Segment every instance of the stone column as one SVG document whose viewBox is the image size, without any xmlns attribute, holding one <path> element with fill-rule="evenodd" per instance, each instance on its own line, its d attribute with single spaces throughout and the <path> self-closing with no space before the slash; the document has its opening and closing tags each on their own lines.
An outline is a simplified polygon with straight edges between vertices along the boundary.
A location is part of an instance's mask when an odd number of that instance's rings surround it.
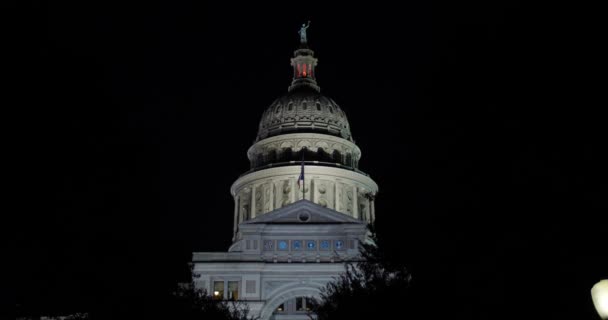
<svg viewBox="0 0 608 320">
<path fill-rule="evenodd" d="M 270 183 L 269 189 L 270 187 L 270 204 L 269 211 L 273 211 L 275 207 L 275 197 L 276 187 L 274 182 L 270 180 L 269 185 Z"/>
<path fill-rule="evenodd" d="M 353 186 L 353 217 L 356 219 L 360 219 L 359 215 L 358 198 L 358 190 L 357 186 Z"/>
<path fill-rule="evenodd" d="M 257 185 L 253 184 L 252 183 L 251 190 L 251 200 L 250 219 L 251 219 L 255 218 L 256 214 L 256 193 Z"/>
<path fill-rule="evenodd" d="M 371 220 L 371 221 L 375 221 L 375 201 L 373 197 L 372 196 L 370 203 Z"/>
<path fill-rule="evenodd" d="M 341 199 L 340 194 L 341 189 L 339 180 L 338 182 L 337 180 L 335 183 L 334 201 L 335 205 L 335 210 L 342 213 L 340 204 Z"/>
<path fill-rule="evenodd" d="M 238 224 L 238 214 L 240 202 L 240 196 L 237 195 L 234 199 L 235 200 L 234 211 L 234 220 L 233 233 L 233 237 L 232 241 L 234 241 L 236 240 L 236 236 Z"/>
</svg>

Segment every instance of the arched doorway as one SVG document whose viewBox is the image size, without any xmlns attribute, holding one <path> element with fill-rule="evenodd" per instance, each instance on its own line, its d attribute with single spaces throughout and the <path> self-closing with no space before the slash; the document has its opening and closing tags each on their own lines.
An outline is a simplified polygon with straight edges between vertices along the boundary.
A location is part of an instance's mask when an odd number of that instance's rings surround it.
<svg viewBox="0 0 608 320">
<path fill-rule="evenodd" d="M 304 285 L 301 283 L 292 283 L 271 293 L 271 297 L 267 301 L 265 305 L 260 312 L 260 320 L 267 320 L 271 319 L 278 320 L 310 320 L 309 313 L 311 298 L 320 299 L 322 284 L 310 284 Z M 304 298 L 299 301 L 298 298 Z"/>
<path fill-rule="evenodd" d="M 286 300 L 277 307 L 272 314 L 270 320 L 311 320 L 312 305 L 313 301 L 311 297 L 299 296 L 300 297 L 291 298 Z"/>
</svg>

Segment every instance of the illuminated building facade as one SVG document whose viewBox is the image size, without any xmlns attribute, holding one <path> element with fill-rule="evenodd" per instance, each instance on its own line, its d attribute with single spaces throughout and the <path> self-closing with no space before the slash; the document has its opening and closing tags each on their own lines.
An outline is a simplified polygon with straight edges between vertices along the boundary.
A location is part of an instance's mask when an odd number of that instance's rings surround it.
<svg viewBox="0 0 608 320">
<path fill-rule="evenodd" d="M 367 224 L 375 220 L 374 199 L 379 187 L 370 177 L 357 168 L 362 153 L 353 140 L 345 112 L 331 99 L 321 94 L 316 78 L 317 59 L 306 43 L 302 43 L 291 59 L 294 76 L 286 94 L 278 98 L 263 112 L 256 140 L 247 153 L 252 168 L 234 182 L 231 189 L 234 200 L 234 213 L 233 243 L 227 252 L 194 252 L 193 259 L 196 285 L 220 299 L 232 299 L 245 301 L 254 315 L 263 319 L 308 319 L 309 297 L 318 297 L 324 285 L 345 270 L 344 262 L 356 258 L 359 252 L 359 241 L 367 241 Z"/>
</svg>

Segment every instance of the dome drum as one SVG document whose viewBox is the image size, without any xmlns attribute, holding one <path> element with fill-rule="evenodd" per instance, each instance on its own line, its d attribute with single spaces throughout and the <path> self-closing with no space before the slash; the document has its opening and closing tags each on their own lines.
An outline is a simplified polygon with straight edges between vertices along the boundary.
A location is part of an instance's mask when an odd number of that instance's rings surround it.
<svg viewBox="0 0 608 320">
<path fill-rule="evenodd" d="M 265 167 L 288 165 L 299 163 L 303 160 L 308 163 L 315 163 L 320 165 L 344 167 L 351 169 L 357 169 L 359 160 L 361 156 L 361 150 L 353 143 L 344 139 L 322 134 L 299 133 L 297 134 L 287 134 L 273 137 L 262 140 L 254 144 L 248 151 L 248 157 L 251 165 L 251 169 L 258 170 Z"/>
<path fill-rule="evenodd" d="M 312 165 L 305 168 L 307 177 L 304 186 L 305 198 L 319 205 L 330 208 L 366 222 L 371 222 L 375 219 L 374 200 L 379 188 L 374 181 L 366 175 L 354 171 L 337 168 Z M 283 167 L 261 170 L 241 176 L 231 187 L 231 192 L 235 200 L 235 229 L 239 222 L 245 221 L 295 202 L 302 199 L 302 191 L 297 182 L 301 167 L 292 165 Z"/>
</svg>

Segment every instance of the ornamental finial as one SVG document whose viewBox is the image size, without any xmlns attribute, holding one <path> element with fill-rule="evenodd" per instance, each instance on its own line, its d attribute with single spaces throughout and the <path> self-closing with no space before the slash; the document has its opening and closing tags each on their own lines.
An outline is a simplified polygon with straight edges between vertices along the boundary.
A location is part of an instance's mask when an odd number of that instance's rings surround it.
<svg viewBox="0 0 608 320">
<path fill-rule="evenodd" d="M 307 25 L 303 24 L 302 25 L 302 26 L 298 32 L 300 36 L 300 40 L 301 44 L 305 44 L 307 43 L 307 39 L 306 30 L 310 25 L 310 20 L 309 20 Z"/>
</svg>

